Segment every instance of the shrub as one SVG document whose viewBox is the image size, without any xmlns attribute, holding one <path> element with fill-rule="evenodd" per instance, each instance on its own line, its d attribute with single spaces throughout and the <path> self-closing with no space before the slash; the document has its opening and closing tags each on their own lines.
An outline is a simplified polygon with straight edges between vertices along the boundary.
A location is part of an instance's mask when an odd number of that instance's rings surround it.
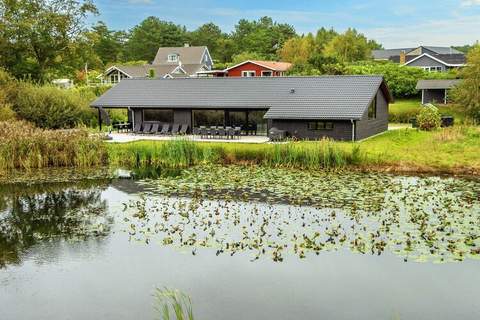
<svg viewBox="0 0 480 320">
<path fill-rule="evenodd" d="M 2 106 L 0 102 L 0 121 L 7 121 L 12 120 L 16 118 L 16 113 L 12 110 L 10 106 L 6 104 Z"/>
<path fill-rule="evenodd" d="M 361 63 L 346 65 L 346 74 L 370 75 L 374 74 L 383 75 L 393 95 L 398 98 L 416 96 L 420 93 L 416 89 L 417 82 L 421 79 L 444 78 L 455 78 L 455 74 L 451 73 L 429 73 L 419 68 L 409 67 L 405 67 L 395 63 L 389 62 L 367 62 Z"/>
<path fill-rule="evenodd" d="M 417 121 L 418 127 L 422 130 L 429 131 L 437 129 L 441 126 L 441 117 L 439 113 L 437 108 L 433 106 L 425 106 L 419 113 L 417 117 Z"/>
<path fill-rule="evenodd" d="M 10 90 L 10 99 L 13 110 L 17 113 L 20 118 L 33 123 L 38 127 L 51 129 L 70 128 L 82 123 L 89 124 L 91 119 L 95 119 L 96 115 L 93 109 L 89 107 L 89 103 L 96 97 L 93 95 L 87 96 L 74 89 L 70 90 L 60 89 L 49 85 L 41 86 L 25 82 L 18 82 L 13 90 Z"/>
<path fill-rule="evenodd" d="M 49 167 L 62 167 L 69 166 L 86 167 L 106 164 L 107 160 L 106 148 L 103 142 L 97 137 L 91 136 L 87 131 L 82 129 L 66 130 L 46 130 L 38 128 L 27 122 L 23 121 L 9 121 L 7 122 L 0 122 L 0 170 L 4 170 L 18 168 L 25 169 Z"/>
</svg>

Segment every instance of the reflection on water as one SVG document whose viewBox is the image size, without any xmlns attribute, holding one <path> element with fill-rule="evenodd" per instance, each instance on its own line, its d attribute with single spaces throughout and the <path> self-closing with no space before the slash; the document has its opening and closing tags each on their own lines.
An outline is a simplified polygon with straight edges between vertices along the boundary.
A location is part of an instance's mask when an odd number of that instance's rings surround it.
<svg viewBox="0 0 480 320">
<path fill-rule="evenodd" d="M 107 181 L 87 181 L 87 182 L 71 184 L 67 183 L 41 184 L 28 185 L 24 183 L 18 184 L 0 185 L 0 268 L 12 263 L 20 263 L 20 255 L 39 242 L 62 239 L 69 240 L 84 240 L 92 236 L 102 236 L 108 233 L 110 226 L 107 216 L 107 201 L 101 198 L 101 192 L 107 185 Z"/>
<path fill-rule="evenodd" d="M 91 180 L 35 184 L 20 183 L 0 184 L 0 319 L 155 319 L 155 288 L 175 288 L 191 296 L 196 319 L 480 319 L 479 287 L 480 269 L 475 250 L 480 247 L 479 181 L 430 177 L 397 177 L 388 175 L 307 173 L 276 169 L 228 167 L 165 171 L 156 169 L 133 174 L 139 179 Z"/>
</svg>

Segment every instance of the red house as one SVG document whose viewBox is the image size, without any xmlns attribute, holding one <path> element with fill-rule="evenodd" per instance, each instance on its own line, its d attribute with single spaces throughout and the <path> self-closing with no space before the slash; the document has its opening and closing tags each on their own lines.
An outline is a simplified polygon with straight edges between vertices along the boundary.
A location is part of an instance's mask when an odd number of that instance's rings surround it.
<svg viewBox="0 0 480 320">
<path fill-rule="evenodd" d="M 291 63 L 284 62 L 268 61 L 264 61 L 248 60 L 241 63 L 231 67 L 224 70 L 225 76 L 230 77 L 269 77 L 284 76 L 288 70 L 292 67 Z"/>
</svg>

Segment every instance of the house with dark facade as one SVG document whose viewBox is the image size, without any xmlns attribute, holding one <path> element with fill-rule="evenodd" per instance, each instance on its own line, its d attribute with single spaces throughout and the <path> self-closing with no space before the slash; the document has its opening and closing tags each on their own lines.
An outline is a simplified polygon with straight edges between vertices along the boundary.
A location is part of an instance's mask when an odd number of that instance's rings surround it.
<svg viewBox="0 0 480 320">
<path fill-rule="evenodd" d="M 258 134 L 265 134 L 273 128 L 285 131 L 287 135 L 301 139 L 317 140 L 326 137 L 338 140 L 357 141 L 388 130 L 388 106 L 393 99 L 382 76 L 322 76 L 320 77 L 252 77 L 206 78 L 146 79 L 126 79 L 103 94 L 90 105 L 99 109 L 99 116 L 107 108 L 125 108 L 129 110 L 130 121 L 136 126 L 143 126 L 147 124 L 187 124 L 190 129 L 202 126 L 253 126 L 266 129 L 259 130 Z"/>
<path fill-rule="evenodd" d="M 422 104 L 432 103 L 446 104 L 448 103 L 448 92 L 462 81 L 458 79 L 447 80 L 445 79 L 439 79 L 437 80 L 420 80 L 417 84 L 416 89 L 422 92 Z"/>
<path fill-rule="evenodd" d="M 115 84 L 124 79 L 141 78 L 147 77 L 153 72 L 155 78 L 195 77 L 200 72 L 210 71 L 213 65 L 213 61 L 207 47 L 203 46 L 192 47 L 186 44 L 184 47 L 160 47 L 152 63 L 143 65 L 114 65 L 108 68 L 100 77 L 103 83 L 108 84 Z"/>
<path fill-rule="evenodd" d="M 372 51 L 373 58 L 376 60 L 387 60 L 407 66 L 421 68 L 430 72 L 445 72 L 453 68 L 458 68 L 466 66 L 466 59 L 465 54 L 451 47 L 443 47 L 421 46 L 416 48 L 403 48 L 397 49 L 375 50 Z"/>
</svg>

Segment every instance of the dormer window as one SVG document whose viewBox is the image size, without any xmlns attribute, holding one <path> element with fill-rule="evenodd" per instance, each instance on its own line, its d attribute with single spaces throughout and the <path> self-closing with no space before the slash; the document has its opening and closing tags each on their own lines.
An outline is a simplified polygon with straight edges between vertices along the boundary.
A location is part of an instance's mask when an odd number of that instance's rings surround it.
<svg viewBox="0 0 480 320">
<path fill-rule="evenodd" d="M 170 62 L 178 62 L 178 54 L 169 54 L 167 58 L 167 61 Z"/>
</svg>

